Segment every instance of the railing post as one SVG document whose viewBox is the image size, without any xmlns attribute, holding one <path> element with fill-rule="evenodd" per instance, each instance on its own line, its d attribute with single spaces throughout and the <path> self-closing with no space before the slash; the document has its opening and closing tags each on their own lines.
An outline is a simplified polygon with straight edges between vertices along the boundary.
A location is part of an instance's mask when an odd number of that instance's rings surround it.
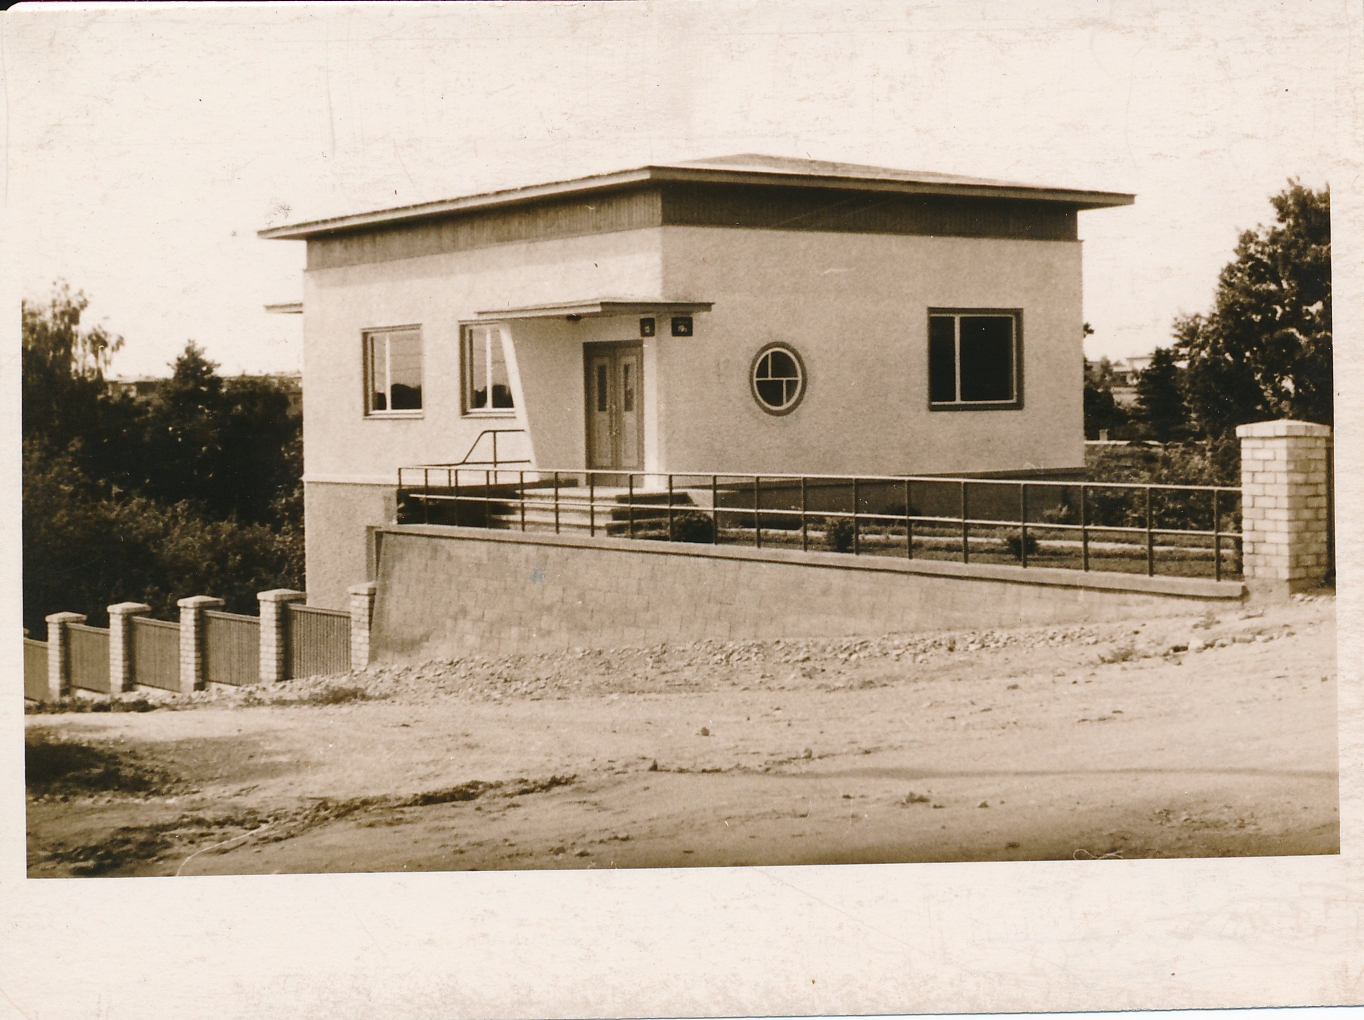
<svg viewBox="0 0 1364 1020">
<path fill-rule="evenodd" d="M 193 693 L 203 682 L 204 643 L 203 638 L 203 610 L 223 607 L 224 599 L 207 596 L 193 596 L 176 601 L 180 611 L 179 657 L 181 693 Z"/>
<path fill-rule="evenodd" d="M 595 537 L 595 475 L 590 473 L 588 476 L 589 500 L 589 529 L 591 537 Z"/>
<path fill-rule="evenodd" d="M 904 483 L 905 497 L 905 513 L 907 548 L 907 558 L 913 560 L 913 529 L 911 495 L 911 481 L 907 478 Z"/>
<path fill-rule="evenodd" d="M 460 472 L 458 467 L 453 468 L 453 501 L 455 514 L 454 525 L 460 525 L 462 521 L 461 512 L 460 479 Z"/>
<path fill-rule="evenodd" d="M 1022 569 L 1027 567 L 1027 510 L 1028 506 L 1027 499 L 1027 482 L 1020 482 L 1020 553 Z"/>
<path fill-rule="evenodd" d="M 288 631 L 290 620 L 288 603 L 306 600 L 306 593 L 290 589 L 272 589 L 257 594 L 260 623 L 259 648 L 259 679 L 261 683 L 272 683 L 288 679 Z"/>
<path fill-rule="evenodd" d="M 490 521 L 491 499 L 491 472 L 485 468 L 484 516 L 484 528 L 488 530 L 491 526 Z"/>
<path fill-rule="evenodd" d="M 553 473 L 553 500 L 554 528 L 556 536 L 560 531 L 560 510 L 559 487 L 559 473 L 556 469 Z"/>
<path fill-rule="evenodd" d="M 1087 491 L 1086 486 L 1082 484 L 1080 488 L 1080 502 L 1082 557 L 1082 571 L 1089 571 L 1089 541 L 1087 521 L 1087 501 L 1086 497 Z"/>
<path fill-rule="evenodd" d="M 853 514 L 852 518 L 853 530 L 853 553 L 855 556 L 860 554 L 859 517 L 858 519 L 859 499 L 859 485 L 858 480 L 855 476 L 852 483 L 852 508 Z"/>
<path fill-rule="evenodd" d="M 1152 486 L 1145 486 L 1145 512 L 1146 530 L 1147 562 L 1148 576 L 1154 576 L 1154 540 L 1152 506 Z"/>
<path fill-rule="evenodd" d="M 969 535 L 967 491 L 967 482 L 963 479 L 960 483 L 960 506 L 962 530 L 962 546 L 963 564 L 969 563 Z"/>
<path fill-rule="evenodd" d="M 1212 495 L 1213 536 L 1214 548 L 1214 581 L 1221 581 L 1220 540 L 1220 522 L 1219 491 L 1214 489 Z"/>
<path fill-rule="evenodd" d="M 348 591 L 350 598 L 350 644 L 351 666 L 353 671 L 366 669 L 370 663 L 371 651 L 371 629 L 377 585 L 372 581 L 349 586 Z"/>
<path fill-rule="evenodd" d="M 499 430 L 492 430 L 493 462 L 494 469 L 496 469 L 499 463 L 498 452 L 498 440 Z"/>
<path fill-rule="evenodd" d="M 711 482 L 712 508 L 712 545 L 718 545 L 719 533 L 718 515 L 719 511 L 718 504 L 718 489 L 717 476 L 711 475 Z"/>
<path fill-rule="evenodd" d="M 70 639 L 66 624 L 85 623 L 87 615 L 69 612 L 62 612 L 46 616 L 48 653 L 48 696 L 50 700 L 59 700 L 69 688 L 70 672 Z"/>
<path fill-rule="evenodd" d="M 755 529 L 755 548 L 761 548 L 761 527 L 760 514 L 761 506 L 760 483 L 759 476 L 754 475 L 754 507 L 755 517 L 754 521 Z"/>
<path fill-rule="evenodd" d="M 807 514 L 808 508 L 807 477 L 802 475 L 800 480 L 801 490 L 801 523 L 802 551 L 808 551 L 808 521 Z"/>
<path fill-rule="evenodd" d="M 429 476 L 429 468 L 423 468 L 423 494 L 422 498 L 423 508 L 423 524 L 429 524 L 430 495 Z"/>
<path fill-rule="evenodd" d="M 627 476 L 627 505 L 628 527 L 628 538 L 634 539 L 634 495 L 633 474 L 631 471 Z M 557 490 L 556 492 L 556 509 L 557 507 Z"/>
<path fill-rule="evenodd" d="M 151 612 L 150 604 L 124 602 L 108 606 L 109 624 L 109 651 L 110 657 L 109 674 L 110 694 L 115 695 L 130 690 L 134 683 L 134 675 L 132 621 L 134 616 Z"/>
<path fill-rule="evenodd" d="M 520 529 L 524 534 L 525 528 L 525 482 L 524 477 L 525 473 L 524 469 L 518 472 L 518 500 Z"/>
</svg>

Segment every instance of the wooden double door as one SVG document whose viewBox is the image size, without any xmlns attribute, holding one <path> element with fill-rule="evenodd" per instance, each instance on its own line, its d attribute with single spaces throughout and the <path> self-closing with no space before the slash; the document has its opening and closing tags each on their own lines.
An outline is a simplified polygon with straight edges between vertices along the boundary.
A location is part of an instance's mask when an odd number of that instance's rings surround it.
<svg viewBox="0 0 1364 1020">
<path fill-rule="evenodd" d="M 585 387 L 587 418 L 587 467 L 598 469 L 641 470 L 644 463 L 643 366 L 642 345 L 637 341 L 619 343 L 592 343 L 584 345 Z"/>
</svg>

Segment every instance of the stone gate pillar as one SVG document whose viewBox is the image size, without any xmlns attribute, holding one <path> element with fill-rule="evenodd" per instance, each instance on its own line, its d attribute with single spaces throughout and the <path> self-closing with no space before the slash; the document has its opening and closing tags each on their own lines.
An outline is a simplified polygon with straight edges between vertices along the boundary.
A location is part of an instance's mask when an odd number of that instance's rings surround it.
<svg viewBox="0 0 1364 1020">
<path fill-rule="evenodd" d="M 1291 593 L 1321 584 L 1328 572 L 1329 497 L 1328 456 L 1331 428 L 1320 424 L 1288 420 L 1244 424 L 1236 429 L 1241 448 L 1243 576 L 1252 595 L 1285 598 Z"/>
</svg>

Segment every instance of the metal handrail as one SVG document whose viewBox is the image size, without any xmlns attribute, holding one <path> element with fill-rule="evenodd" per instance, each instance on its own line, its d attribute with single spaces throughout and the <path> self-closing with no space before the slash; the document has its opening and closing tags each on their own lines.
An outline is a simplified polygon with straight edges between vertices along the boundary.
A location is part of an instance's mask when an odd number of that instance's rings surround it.
<svg viewBox="0 0 1364 1020">
<path fill-rule="evenodd" d="M 463 466 L 481 466 L 490 465 L 495 468 L 502 464 L 529 464 L 533 462 L 528 458 L 499 460 L 497 450 L 497 436 L 504 434 L 525 434 L 525 429 L 483 429 L 478 435 L 460 462 L 417 465 L 412 465 L 407 468 L 412 470 L 424 468 L 455 468 Z M 484 437 L 489 435 L 493 436 L 493 457 L 491 461 L 484 460 L 474 461 L 469 459 Z"/>
<path fill-rule="evenodd" d="M 904 555 L 913 560 L 916 546 L 934 549 L 944 536 L 932 532 L 960 528 L 958 550 L 964 563 L 986 542 L 998 540 L 1000 530 L 1015 532 L 1019 547 L 1013 554 L 1025 570 L 1042 553 L 1034 545 L 1037 533 L 1078 533 L 1082 571 L 1090 570 L 1092 535 L 1141 535 L 1145 540 L 1138 543 L 1101 541 L 1099 548 L 1128 548 L 1143 555 L 1147 575 L 1155 575 L 1158 551 L 1202 552 L 1204 547 L 1157 545 L 1157 537 L 1210 538 L 1214 580 L 1223 579 L 1223 541 L 1240 539 L 1241 531 L 1223 529 L 1224 495 L 1240 497 L 1236 487 L 916 475 L 711 474 L 563 469 L 479 469 L 481 486 L 461 482 L 461 465 L 431 465 L 400 470 L 399 498 L 422 503 L 422 518 L 429 521 L 431 506 L 480 502 L 484 527 L 493 526 L 496 503 L 499 523 L 527 530 L 527 512 L 552 512 L 554 532 L 560 533 L 565 509 L 586 513 L 585 531 L 597 535 L 599 511 L 606 509 L 607 535 L 614 520 L 628 537 L 658 538 L 657 528 L 666 526 L 665 540 L 675 540 L 676 490 L 710 491 L 711 543 L 720 542 L 722 518 L 742 520 L 726 534 L 751 534 L 751 545 L 762 549 L 764 538 L 798 530 L 800 549 L 809 549 L 810 516 L 822 521 L 852 521 L 848 552 L 861 556 L 863 543 L 874 536 L 863 528 L 903 529 Z M 1152 493 L 1211 494 L 1211 529 L 1159 525 Z M 1018 519 L 981 516 L 969 513 L 968 486 L 1018 486 Z M 1051 489 L 1079 490 L 1078 521 L 1029 520 L 1030 493 Z M 959 514 L 913 514 L 912 493 L 915 484 L 958 486 Z M 1092 493 L 1112 491 L 1142 493 L 1135 507 L 1121 508 L 1129 524 L 1093 521 Z M 863 509 L 864 483 L 903 485 L 904 512 Z M 851 483 L 853 510 L 812 509 L 809 505 L 810 488 Z M 799 482 L 800 507 L 763 506 L 763 495 L 774 490 L 767 482 Z M 624 479 L 620 494 L 598 499 L 601 474 Z M 643 502 L 637 498 L 636 479 L 655 480 L 656 487 Z M 405 486 L 404 471 L 421 470 L 421 485 Z M 560 490 L 577 488 L 585 478 L 587 494 L 563 496 Z M 994 536 L 972 536 L 973 527 L 995 528 Z M 1048 538 L 1049 546 L 1071 546 L 1075 539 Z M 732 494 L 733 506 L 721 506 L 721 493 Z M 879 545 L 893 534 L 882 534 L 870 545 Z M 666 509 L 656 499 L 666 497 Z M 526 475 L 536 476 L 528 486 Z"/>
</svg>

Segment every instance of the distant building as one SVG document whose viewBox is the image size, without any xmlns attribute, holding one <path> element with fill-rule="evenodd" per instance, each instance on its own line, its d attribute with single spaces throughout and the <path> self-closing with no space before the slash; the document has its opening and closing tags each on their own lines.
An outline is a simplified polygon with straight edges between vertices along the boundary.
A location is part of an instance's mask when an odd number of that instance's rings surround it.
<svg viewBox="0 0 1364 1020">
<path fill-rule="evenodd" d="M 1151 355 L 1143 355 L 1119 360 L 1112 363 L 1112 381 L 1111 392 L 1117 405 L 1126 408 L 1135 406 L 1137 402 L 1137 383 L 1141 374 L 1150 364 L 1152 359 Z"/>
</svg>

